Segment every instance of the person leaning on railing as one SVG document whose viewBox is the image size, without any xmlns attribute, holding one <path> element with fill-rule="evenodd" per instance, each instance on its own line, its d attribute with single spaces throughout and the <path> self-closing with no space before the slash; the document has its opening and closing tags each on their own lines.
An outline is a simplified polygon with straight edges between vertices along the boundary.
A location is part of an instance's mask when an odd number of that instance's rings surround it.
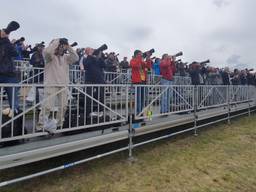
<svg viewBox="0 0 256 192">
<path fill-rule="evenodd" d="M 132 83 L 136 85 L 145 85 L 146 83 L 146 74 L 147 76 L 146 64 L 143 60 L 142 52 L 139 50 L 135 50 L 134 53 L 134 55 L 130 62 L 130 65 L 132 69 Z M 136 110 L 136 114 L 138 114 L 143 111 L 141 110 L 144 108 L 145 100 L 145 87 L 141 86 L 143 87 L 136 87 L 137 96 L 136 101 L 136 106 L 137 106 Z"/>
<path fill-rule="evenodd" d="M 162 57 L 162 59 L 160 65 L 160 72 L 162 77 L 160 83 L 162 84 L 160 85 L 165 85 L 165 87 L 162 87 L 161 104 L 160 113 L 168 113 L 170 110 L 170 106 L 172 94 L 172 88 L 168 87 L 169 86 L 173 84 L 173 80 L 174 74 L 176 70 L 174 60 L 175 62 L 175 58 L 166 54 L 165 53 Z"/>
<path fill-rule="evenodd" d="M 38 124 L 37 127 L 37 131 L 39 131 L 43 128 L 50 133 L 55 130 L 47 130 L 46 125 L 45 125 L 48 120 L 51 111 L 55 106 L 55 99 L 56 97 L 58 102 L 57 121 L 57 127 L 62 125 L 63 121 L 64 121 L 64 117 L 68 102 L 68 89 L 64 86 L 69 84 L 69 66 L 78 60 L 79 58 L 77 54 L 69 44 L 67 39 L 62 38 L 60 39 L 56 39 L 52 40 L 48 47 L 44 50 L 43 54 L 45 59 L 44 78 L 44 85 L 46 86 L 44 91 L 46 102 L 43 106 L 42 110 L 40 111 Z M 50 97 L 59 91 L 60 93 L 53 97 Z M 54 85 L 61 85 L 55 87 Z"/>
<path fill-rule="evenodd" d="M 9 38 L 9 34 L 13 31 L 17 30 L 20 27 L 18 23 L 14 21 L 13 21 L 6 27 L 8 28 L 0 30 L 0 83 L 18 83 L 18 81 L 16 77 L 16 73 L 15 64 L 14 66 L 13 58 L 17 56 L 17 53 L 14 46 L 10 41 Z M 7 93 L 9 103 L 10 107 L 12 110 L 8 109 L 4 110 L 2 114 L 9 113 L 9 117 L 13 115 L 13 111 L 18 113 L 19 105 L 18 92 L 19 90 L 17 86 L 16 88 L 10 87 L 4 87 Z"/>
</svg>

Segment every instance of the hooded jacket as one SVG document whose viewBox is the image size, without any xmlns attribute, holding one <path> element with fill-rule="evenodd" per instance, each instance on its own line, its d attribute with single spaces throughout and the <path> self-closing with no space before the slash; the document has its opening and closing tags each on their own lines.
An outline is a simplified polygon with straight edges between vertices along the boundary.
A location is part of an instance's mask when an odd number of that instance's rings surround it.
<svg viewBox="0 0 256 192">
<path fill-rule="evenodd" d="M 69 84 L 69 65 L 74 63 L 79 60 L 79 58 L 76 52 L 70 47 L 68 49 L 69 54 L 65 54 L 62 56 L 56 56 L 55 53 L 56 48 L 59 46 L 59 39 L 54 39 L 50 44 L 44 51 L 43 53 L 45 61 L 44 83 L 48 85 L 51 84 Z"/>
</svg>

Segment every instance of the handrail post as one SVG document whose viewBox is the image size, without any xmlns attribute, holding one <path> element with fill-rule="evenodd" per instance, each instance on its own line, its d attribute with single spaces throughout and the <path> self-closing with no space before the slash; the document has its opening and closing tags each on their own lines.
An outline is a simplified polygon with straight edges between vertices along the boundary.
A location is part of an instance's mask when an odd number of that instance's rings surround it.
<svg viewBox="0 0 256 192">
<path fill-rule="evenodd" d="M 247 89 L 247 94 L 248 108 L 248 115 L 250 118 L 251 114 L 251 110 L 250 99 L 250 95 L 249 97 L 250 93 L 250 87 L 248 84 Z"/>
<path fill-rule="evenodd" d="M 227 88 L 227 94 L 228 108 L 228 124 L 231 124 L 230 119 L 231 106 L 230 105 L 230 97 L 231 99 L 230 94 L 230 85 L 228 85 Z"/>
<path fill-rule="evenodd" d="M 128 108 L 129 106 L 129 128 L 128 132 L 129 142 L 128 149 L 129 147 L 129 160 L 132 160 L 133 159 L 132 155 L 133 145 L 133 141 L 134 131 L 132 125 L 133 118 L 132 111 L 132 103 L 133 99 L 132 96 L 132 92 L 131 90 L 129 95 L 129 91 L 127 91 L 127 93 L 129 97 L 129 103 Z M 133 90 L 133 88 L 134 88 L 132 84 L 131 83 L 130 89 Z"/>
<path fill-rule="evenodd" d="M 196 84 L 194 87 L 193 102 L 194 100 L 194 135 L 196 136 L 198 135 L 197 130 L 197 121 L 198 117 L 197 113 L 198 105 L 198 87 Z"/>
</svg>

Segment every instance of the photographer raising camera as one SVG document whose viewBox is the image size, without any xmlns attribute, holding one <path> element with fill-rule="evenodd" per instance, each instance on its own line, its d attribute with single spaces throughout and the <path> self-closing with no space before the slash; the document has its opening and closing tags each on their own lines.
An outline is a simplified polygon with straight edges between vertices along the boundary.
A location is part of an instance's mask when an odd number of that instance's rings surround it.
<svg viewBox="0 0 256 192">
<path fill-rule="evenodd" d="M 54 110 L 55 104 L 55 97 L 58 101 L 57 122 L 57 126 L 61 126 L 63 122 L 65 112 L 67 107 L 68 101 L 68 89 L 67 85 L 69 84 L 69 65 L 75 63 L 79 58 L 77 54 L 69 44 L 67 39 L 63 38 L 60 39 L 55 39 L 51 41 L 50 45 L 46 48 L 43 53 L 45 59 L 44 78 L 44 83 L 46 86 L 44 93 L 47 99 L 45 104 L 39 115 L 39 120 L 37 130 L 42 130 L 43 128 L 47 131 L 52 132 L 53 130 L 44 125 L 49 119 L 50 112 Z"/>
<path fill-rule="evenodd" d="M 18 23 L 14 21 L 11 21 L 7 27 L 7 28 L 0 30 L 0 83 L 18 83 L 18 81 L 16 77 L 16 69 L 13 60 L 13 58 L 17 57 L 17 53 L 14 46 L 10 41 L 9 38 L 9 34 L 13 31 L 17 30 L 20 27 Z M 4 88 L 7 93 L 10 108 L 3 110 L 3 114 L 8 114 L 9 116 L 13 116 L 13 114 L 18 113 L 19 109 L 19 104 L 18 91 L 19 91 L 17 87 L 4 87 Z"/>
</svg>

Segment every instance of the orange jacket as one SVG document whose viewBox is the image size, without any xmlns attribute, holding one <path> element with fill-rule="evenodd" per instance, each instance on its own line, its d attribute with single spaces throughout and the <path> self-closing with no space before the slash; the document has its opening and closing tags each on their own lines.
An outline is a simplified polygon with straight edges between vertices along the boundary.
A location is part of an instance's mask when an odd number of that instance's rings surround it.
<svg viewBox="0 0 256 192">
<path fill-rule="evenodd" d="M 132 58 L 130 62 L 130 65 L 132 69 L 132 83 L 145 83 L 146 81 L 146 76 L 147 72 L 146 68 L 146 64 L 143 60 L 142 57 L 135 57 L 137 58 Z"/>
</svg>

